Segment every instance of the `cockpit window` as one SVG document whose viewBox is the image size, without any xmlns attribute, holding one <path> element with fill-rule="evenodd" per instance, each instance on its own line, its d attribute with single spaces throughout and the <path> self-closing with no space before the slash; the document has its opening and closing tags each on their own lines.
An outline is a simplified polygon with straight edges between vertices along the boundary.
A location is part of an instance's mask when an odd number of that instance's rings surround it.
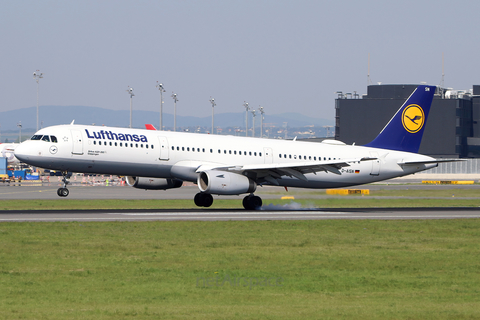
<svg viewBox="0 0 480 320">
<path fill-rule="evenodd" d="M 50 142 L 50 139 L 48 135 L 44 135 L 42 138 L 42 141 Z"/>
<path fill-rule="evenodd" d="M 57 138 L 54 136 L 50 136 L 51 140 L 51 142 L 56 143 L 58 143 Z"/>
<path fill-rule="evenodd" d="M 32 136 L 31 140 L 41 140 L 41 139 L 43 135 L 36 135 Z"/>
</svg>

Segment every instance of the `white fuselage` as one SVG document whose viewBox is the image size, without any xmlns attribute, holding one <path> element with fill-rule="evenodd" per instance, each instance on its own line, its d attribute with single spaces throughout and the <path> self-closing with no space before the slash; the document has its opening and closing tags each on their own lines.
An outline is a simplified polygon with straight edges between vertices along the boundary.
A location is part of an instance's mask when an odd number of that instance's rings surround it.
<svg viewBox="0 0 480 320">
<path fill-rule="evenodd" d="M 242 167 L 246 166 L 253 167 L 267 164 L 283 166 L 287 164 L 297 165 L 323 163 L 345 160 L 349 165 L 340 169 L 340 175 L 327 171 L 312 172 L 304 175 L 307 180 L 285 175 L 276 180 L 278 185 L 291 187 L 314 188 L 342 187 L 363 184 L 402 176 L 435 167 L 437 163 L 402 166 L 398 163 L 435 160 L 430 157 L 412 153 L 334 143 L 322 143 L 201 134 L 78 125 L 60 125 L 42 129 L 35 134 L 39 136 L 54 136 L 57 142 L 41 140 L 29 140 L 22 143 L 15 151 L 17 157 L 28 164 L 44 168 L 73 172 L 92 173 L 161 178 L 174 178 L 197 183 L 198 168 L 214 168 L 235 166 Z M 351 161 L 362 158 L 375 158 L 369 161 Z"/>
</svg>

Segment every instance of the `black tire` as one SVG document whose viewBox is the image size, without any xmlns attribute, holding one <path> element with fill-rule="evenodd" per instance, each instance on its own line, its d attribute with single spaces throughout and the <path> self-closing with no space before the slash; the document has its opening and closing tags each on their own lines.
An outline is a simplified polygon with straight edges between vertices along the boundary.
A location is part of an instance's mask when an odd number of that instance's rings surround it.
<svg viewBox="0 0 480 320">
<path fill-rule="evenodd" d="M 213 196 L 210 194 L 202 194 L 204 195 L 203 200 L 203 206 L 206 207 L 210 207 L 213 203 Z"/>
<path fill-rule="evenodd" d="M 245 197 L 244 196 L 243 202 L 242 202 L 245 209 L 248 210 L 255 210 L 261 207 L 263 203 L 261 198 L 257 196 L 250 195 Z"/>
<path fill-rule="evenodd" d="M 202 207 L 203 205 L 203 194 L 201 193 L 197 193 L 194 198 L 194 202 L 198 207 Z"/>
<path fill-rule="evenodd" d="M 263 204 L 262 199 L 258 196 L 255 196 L 251 197 L 250 201 L 254 210 L 258 209 L 263 206 L 261 205 Z"/>
<path fill-rule="evenodd" d="M 58 188 L 60 189 L 57 189 L 57 195 L 61 197 L 62 197 L 62 196 L 61 192 L 62 188 Z"/>
<path fill-rule="evenodd" d="M 66 188 L 60 188 L 61 192 L 60 190 L 60 195 L 63 197 L 67 197 L 69 194 L 69 190 Z"/>
</svg>

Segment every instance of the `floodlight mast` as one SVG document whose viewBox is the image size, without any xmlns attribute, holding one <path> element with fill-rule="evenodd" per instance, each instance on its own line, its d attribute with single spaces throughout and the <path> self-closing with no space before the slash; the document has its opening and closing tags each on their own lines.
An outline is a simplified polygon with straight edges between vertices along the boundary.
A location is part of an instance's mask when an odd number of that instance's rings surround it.
<svg viewBox="0 0 480 320">
<path fill-rule="evenodd" d="M 214 134 L 214 108 L 216 105 L 214 98 L 211 98 L 210 101 L 212 105 L 212 129 L 211 133 Z"/>
<path fill-rule="evenodd" d="M 178 100 L 177 94 L 173 93 L 172 94 L 171 98 L 172 97 L 174 101 L 174 133 L 176 130 L 176 104 Z"/>
<path fill-rule="evenodd" d="M 260 138 L 263 138 L 263 123 L 264 117 L 265 111 L 264 113 L 264 108 L 259 106 L 259 110 L 261 114 L 261 129 Z"/>
<path fill-rule="evenodd" d="M 256 114 L 256 110 L 252 110 L 251 112 L 253 117 L 253 122 L 252 133 L 252 137 L 255 137 L 255 122 Z"/>
<path fill-rule="evenodd" d="M 33 73 L 33 77 L 37 84 L 37 110 L 36 129 L 38 132 L 39 128 L 39 79 L 43 78 L 43 73 L 40 73 L 39 70 L 37 70 Z"/>
<path fill-rule="evenodd" d="M 17 122 L 17 127 L 19 127 L 19 143 L 21 143 L 21 137 L 22 125 L 20 120 L 18 124 Z"/>
<path fill-rule="evenodd" d="M 130 123 L 129 128 L 132 128 L 132 104 L 133 96 L 135 96 L 133 92 L 134 89 L 130 87 L 128 87 L 130 88 L 126 90 L 130 95 Z"/>
<path fill-rule="evenodd" d="M 157 82 L 157 83 L 156 87 L 159 89 L 160 93 L 160 126 L 159 130 L 163 130 L 163 92 L 165 92 L 163 85 L 163 84 Z"/>
<path fill-rule="evenodd" d="M 246 111 L 246 136 L 248 136 L 248 115 L 249 107 L 248 102 L 244 102 L 243 106 L 245 107 Z"/>
</svg>

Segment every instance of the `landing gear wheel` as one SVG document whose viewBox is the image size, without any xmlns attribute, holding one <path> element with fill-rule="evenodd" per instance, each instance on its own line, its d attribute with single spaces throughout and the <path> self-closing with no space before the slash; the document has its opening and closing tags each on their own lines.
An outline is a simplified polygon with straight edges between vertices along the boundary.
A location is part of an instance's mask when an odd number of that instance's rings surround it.
<svg viewBox="0 0 480 320">
<path fill-rule="evenodd" d="M 247 196 L 243 199 L 243 205 L 246 210 L 255 210 L 261 207 L 263 203 L 261 198 L 257 196 L 251 195 Z"/>
<path fill-rule="evenodd" d="M 57 191 L 57 195 L 61 197 L 66 197 L 69 195 L 69 191 L 66 187 L 69 183 L 69 178 L 71 177 L 72 173 L 63 171 L 62 173 L 63 177 L 62 181 L 63 183 L 63 187 L 58 189 Z"/>
<path fill-rule="evenodd" d="M 57 190 L 57 194 L 61 197 L 67 197 L 69 194 L 69 190 L 66 188 L 60 188 Z"/>
<path fill-rule="evenodd" d="M 210 207 L 213 203 L 213 197 L 211 194 L 203 193 L 197 193 L 194 198 L 194 201 L 197 206 L 202 207 Z"/>
</svg>

